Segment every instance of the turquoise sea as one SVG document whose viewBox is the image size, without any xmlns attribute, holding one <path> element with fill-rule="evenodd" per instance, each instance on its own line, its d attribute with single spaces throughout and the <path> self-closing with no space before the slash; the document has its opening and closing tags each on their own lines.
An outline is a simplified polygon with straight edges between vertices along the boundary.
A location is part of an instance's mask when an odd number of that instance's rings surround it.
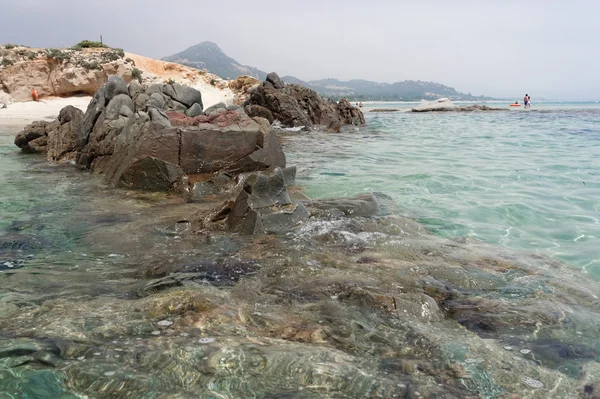
<svg viewBox="0 0 600 399">
<path fill-rule="evenodd" d="M 22 154 L 13 143 L 17 128 L 0 126 L 0 399 L 142 398 L 146 399 L 235 398 L 410 398 L 571 399 L 600 388 L 600 103 L 535 103 L 531 110 L 509 109 L 506 103 L 490 103 L 507 110 L 490 112 L 415 114 L 406 111 L 416 104 L 369 103 L 364 106 L 367 127 L 336 134 L 320 132 L 284 132 L 281 136 L 289 165 L 298 166 L 297 185 L 311 198 L 346 197 L 367 192 L 380 192 L 385 215 L 379 218 L 327 217 L 310 219 L 288 235 L 248 237 L 203 228 L 203 220 L 214 209 L 214 202 L 184 202 L 180 197 L 110 188 L 97 177 L 68 165 L 49 165 L 43 156 Z M 367 112 L 376 108 L 403 108 L 402 112 L 386 113 Z"/>
<path fill-rule="evenodd" d="M 531 109 L 510 109 L 506 111 L 469 113 L 373 113 L 368 110 L 379 108 L 412 108 L 416 103 L 366 103 L 364 109 L 368 128 L 360 132 L 335 135 L 318 133 L 288 138 L 286 150 L 290 164 L 298 164 L 300 181 L 309 196 L 318 197 L 347 196 L 370 191 L 380 191 L 394 198 L 400 212 L 416 218 L 429 229 L 443 236 L 470 236 L 487 242 L 552 256 L 578 267 L 600 280 L 600 104 L 577 102 L 536 103 Z M 508 108 L 505 103 L 492 103 L 487 106 Z"/>
</svg>

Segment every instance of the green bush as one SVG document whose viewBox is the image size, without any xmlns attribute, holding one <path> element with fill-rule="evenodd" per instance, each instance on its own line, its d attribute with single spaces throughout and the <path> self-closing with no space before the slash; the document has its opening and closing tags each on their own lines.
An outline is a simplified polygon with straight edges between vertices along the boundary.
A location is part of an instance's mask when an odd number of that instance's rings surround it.
<svg viewBox="0 0 600 399">
<path fill-rule="evenodd" d="M 98 61 L 90 61 L 92 62 L 86 61 L 82 61 L 80 64 L 84 69 L 89 70 L 97 70 L 101 69 L 101 67 Z"/>
<path fill-rule="evenodd" d="M 168 84 L 172 85 L 176 83 L 172 78 L 169 78 L 168 83 Z"/>
<path fill-rule="evenodd" d="M 135 67 L 132 70 L 132 77 L 137 79 L 140 84 L 142 83 L 142 76 L 143 72 L 139 69 Z"/>
<path fill-rule="evenodd" d="M 211 79 L 210 84 L 214 86 L 216 84 L 216 80 L 215 79 Z"/>
<path fill-rule="evenodd" d="M 38 55 L 36 52 L 30 51 L 27 54 L 27 58 L 30 60 L 36 59 Z"/>
<path fill-rule="evenodd" d="M 129 63 L 133 64 L 134 67 L 136 65 L 134 60 L 130 58 L 126 58 L 125 61 Z"/>
<path fill-rule="evenodd" d="M 11 59 L 7 58 L 3 58 L 2 61 L 1 65 L 4 67 L 6 67 L 10 66 L 14 64 L 14 61 Z"/>
<path fill-rule="evenodd" d="M 100 42 L 85 40 L 83 40 L 72 47 L 71 49 L 76 50 L 80 50 L 84 48 L 108 48 L 110 47 Z"/>
<path fill-rule="evenodd" d="M 21 56 L 22 57 L 26 57 L 29 51 L 25 49 L 20 49 L 16 51 L 17 55 Z"/>
<path fill-rule="evenodd" d="M 61 61 L 67 60 L 71 58 L 71 54 L 67 52 L 62 51 L 58 49 L 46 49 L 46 55 L 48 58 L 55 59 Z"/>
<path fill-rule="evenodd" d="M 105 62 L 115 61 L 124 57 L 124 51 L 121 49 L 115 49 L 111 51 L 106 51 L 102 53 L 101 57 L 104 63 Z"/>
<path fill-rule="evenodd" d="M 7 44 L 4 46 L 6 49 L 10 49 L 9 50 L 14 48 L 18 46 L 14 44 Z"/>
</svg>

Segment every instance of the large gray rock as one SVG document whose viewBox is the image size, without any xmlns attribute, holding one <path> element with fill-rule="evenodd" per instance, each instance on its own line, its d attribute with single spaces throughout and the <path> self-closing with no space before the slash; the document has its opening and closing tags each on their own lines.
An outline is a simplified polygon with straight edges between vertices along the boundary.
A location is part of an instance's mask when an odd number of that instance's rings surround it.
<svg viewBox="0 0 600 399">
<path fill-rule="evenodd" d="M 153 107 L 158 109 L 161 110 L 165 109 L 166 101 L 164 97 L 161 93 L 157 92 L 153 92 L 150 96 L 146 103 L 147 108 L 148 107 Z"/>
<path fill-rule="evenodd" d="M 285 87 L 285 83 L 281 80 L 277 73 L 273 72 L 272 72 L 267 75 L 266 80 L 268 82 L 272 84 L 275 89 L 282 89 Z"/>
<path fill-rule="evenodd" d="M 135 80 L 134 80 L 129 83 L 128 90 L 128 92 L 129 96 L 133 99 L 139 94 L 143 92 L 143 88 L 141 84 Z"/>
<path fill-rule="evenodd" d="M 78 150 L 82 150 L 89 140 L 89 136 L 101 113 L 104 112 L 106 106 L 105 89 L 105 85 L 96 92 L 91 100 L 85 113 L 83 119 L 78 136 L 77 145 Z"/>
<path fill-rule="evenodd" d="M 164 160 L 151 157 L 146 157 L 134 161 L 126 168 L 120 178 L 120 185 L 129 188 L 150 191 L 179 191 L 184 180 L 185 174 L 179 166 L 165 161 Z"/>
<path fill-rule="evenodd" d="M 223 110 L 227 109 L 227 105 L 223 102 L 220 102 L 206 109 L 204 112 L 207 115 L 209 115 L 220 112 Z"/>
<path fill-rule="evenodd" d="M 77 139 L 83 119 L 83 112 L 72 106 L 67 106 L 60 111 L 58 119 L 61 125 L 58 129 L 48 132 L 47 157 L 49 160 L 57 162 L 75 159 L 75 152 L 77 145 Z"/>
<path fill-rule="evenodd" d="M 157 109 L 157 108 L 152 107 L 148 109 L 148 114 L 150 117 L 151 121 L 157 124 L 168 128 L 172 126 L 170 121 L 169 120 L 167 115 L 161 109 Z"/>
<path fill-rule="evenodd" d="M 185 113 L 187 116 L 192 118 L 197 116 L 202 115 L 203 111 L 202 107 L 197 103 L 194 103 L 189 109 L 185 111 Z"/>
<path fill-rule="evenodd" d="M 239 173 L 258 170 L 264 170 L 270 167 L 280 167 L 284 168 L 286 165 L 286 159 L 278 137 L 274 132 L 270 131 L 263 137 L 263 147 L 249 154 L 223 169 L 235 173 Z"/>
<path fill-rule="evenodd" d="M 120 76 L 114 75 L 110 75 L 105 85 L 104 96 L 107 102 L 111 100 L 116 96 L 122 94 L 129 95 L 129 90 L 126 82 Z"/>
<path fill-rule="evenodd" d="M 43 121 L 37 121 L 25 127 L 23 131 L 19 132 L 15 138 L 14 142 L 24 153 L 46 153 L 47 149 L 47 139 L 48 133 L 58 129 L 60 126 L 60 122 L 56 121 L 51 122 Z"/>
<path fill-rule="evenodd" d="M 233 202 L 227 203 L 212 216 L 212 220 L 218 220 L 226 214 L 226 225 L 229 230 L 243 234 L 283 233 L 290 230 L 309 217 L 309 211 L 301 204 L 293 204 L 290 199 L 285 184 L 284 172 L 279 168 L 275 168 L 272 174 L 261 172 L 254 173 L 248 176 L 244 182 L 243 187 Z"/>
<path fill-rule="evenodd" d="M 132 115 L 134 108 L 134 104 L 132 100 L 128 95 L 124 94 L 119 94 L 112 98 L 106 107 L 105 114 L 105 118 L 108 120 L 113 120 L 117 119 L 121 116 L 128 117 Z M 129 111 L 123 111 L 122 108 L 125 107 Z"/>
<path fill-rule="evenodd" d="M 190 174 L 205 173 L 209 173 L 228 168 L 232 164 L 250 154 L 261 144 L 262 135 L 259 131 L 259 127 L 256 123 L 256 128 L 252 130 L 248 129 L 244 131 L 238 126 L 231 126 L 231 129 L 223 130 L 219 129 L 201 130 L 182 130 L 181 155 L 181 166 L 186 173 Z"/>
<path fill-rule="evenodd" d="M 174 100 L 184 105 L 188 108 L 191 107 L 194 103 L 198 103 L 202 108 L 203 106 L 201 93 L 197 90 L 190 87 L 185 86 L 178 84 L 168 84 L 163 86 L 163 90 L 164 94 L 168 96 Z"/>
</svg>

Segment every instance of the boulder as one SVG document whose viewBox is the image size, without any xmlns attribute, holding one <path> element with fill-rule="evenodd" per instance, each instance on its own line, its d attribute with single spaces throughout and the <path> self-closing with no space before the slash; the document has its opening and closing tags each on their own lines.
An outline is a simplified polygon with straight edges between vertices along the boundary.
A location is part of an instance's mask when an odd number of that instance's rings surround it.
<svg viewBox="0 0 600 399">
<path fill-rule="evenodd" d="M 423 102 L 416 107 L 412 108 L 412 112 L 416 112 L 449 111 L 458 111 L 460 108 L 447 98 L 444 98 L 433 101 Z"/>
<path fill-rule="evenodd" d="M 151 94 L 146 102 L 146 107 L 153 107 L 161 110 L 165 108 L 166 102 L 166 101 L 162 93 L 158 92 L 155 92 Z"/>
<path fill-rule="evenodd" d="M 259 131 L 259 126 L 254 122 L 255 126 L 243 129 L 238 126 L 232 126 L 232 129 L 223 130 L 219 129 L 187 130 L 182 130 L 181 151 L 181 166 L 185 172 L 189 174 L 208 173 L 228 168 L 237 161 L 254 152 L 259 145 L 262 144 L 262 135 Z"/>
<path fill-rule="evenodd" d="M 30 153 L 46 153 L 47 149 L 47 141 L 48 133 L 59 128 L 61 123 L 57 120 L 52 122 L 42 121 L 37 121 L 25 127 L 23 131 L 19 132 L 15 138 L 14 142 L 23 152 Z"/>
<path fill-rule="evenodd" d="M 107 83 L 104 86 L 105 90 L 104 91 L 104 96 L 107 102 L 111 100 L 116 96 L 121 94 L 125 95 L 129 95 L 129 90 L 127 85 L 125 81 L 120 76 L 112 75 L 108 77 Z"/>
<path fill-rule="evenodd" d="M 159 109 L 153 107 L 149 108 L 148 113 L 150 120 L 157 124 L 167 128 L 172 126 L 172 125 L 167 115 L 162 109 Z"/>
<path fill-rule="evenodd" d="M 240 191 L 235 200 L 225 204 L 211 216 L 209 222 L 221 220 L 226 217 L 226 225 L 229 230 L 243 234 L 283 233 L 290 230 L 309 217 L 309 213 L 302 204 L 293 204 L 287 192 L 284 175 L 281 168 L 275 168 L 272 174 L 261 172 L 253 173 L 247 176 Z"/>
<path fill-rule="evenodd" d="M 187 116 L 192 118 L 197 116 L 202 115 L 203 111 L 202 106 L 201 107 L 198 103 L 194 103 L 189 109 L 185 111 L 185 113 Z"/>
<path fill-rule="evenodd" d="M 163 93 L 179 103 L 183 104 L 187 108 L 191 107 L 194 103 L 198 103 L 202 108 L 203 106 L 201 93 L 196 89 L 178 84 L 168 84 L 163 86 Z"/>
<path fill-rule="evenodd" d="M 72 106 L 67 106 L 60 111 L 58 119 L 60 126 L 58 129 L 48 132 L 47 156 L 48 160 L 58 162 L 66 160 L 74 160 L 77 143 L 77 139 L 84 115 L 82 111 Z"/>
<path fill-rule="evenodd" d="M 364 116 L 358 108 L 354 107 L 345 99 L 337 103 L 326 100 L 313 90 L 296 84 L 285 85 L 276 74 L 272 73 L 263 84 L 252 90 L 245 104 L 245 111 L 251 116 L 259 116 L 268 119 L 271 123 L 275 120 L 279 120 L 284 127 L 299 127 L 303 126 L 309 128 L 315 125 L 320 125 L 335 131 L 339 131 L 343 125 L 361 126 L 365 124 Z"/>
<path fill-rule="evenodd" d="M 266 78 L 266 82 L 268 82 L 272 84 L 275 89 L 282 89 L 285 87 L 285 83 L 281 80 L 277 73 L 273 72 L 272 72 L 268 74 Z"/>
<path fill-rule="evenodd" d="M 221 112 L 223 110 L 227 109 L 227 105 L 225 103 L 221 102 L 218 103 L 206 109 L 204 112 L 205 115 L 209 115 L 215 113 Z"/>
<path fill-rule="evenodd" d="M 165 161 L 164 160 L 151 157 L 145 157 L 131 163 L 124 171 L 120 178 L 121 185 L 130 188 L 151 191 L 180 191 L 180 186 L 184 180 L 185 174 L 179 166 Z"/>
<path fill-rule="evenodd" d="M 272 112 L 268 109 L 260 105 L 247 105 L 245 108 L 245 112 L 251 117 L 260 117 L 265 119 L 271 124 L 273 123 L 274 119 Z"/>
<path fill-rule="evenodd" d="M 77 145 L 78 150 L 81 150 L 88 142 L 90 134 L 95 125 L 98 118 L 102 112 L 104 112 L 106 106 L 105 87 L 103 86 L 93 96 L 83 117 L 83 121 L 78 134 Z"/>
<path fill-rule="evenodd" d="M 117 119 L 121 116 L 128 117 L 132 115 L 134 108 L 134 104 L 131 98 L 126 94 L 118 94 L 112 98 L 106 107 L 105 114 L 105 118 L 108 120 L 113 120 Z M 122 110 L 123 106 L 126 110 Z"/>
<path fill-rule="evenodd" d="M 506 109 L 500 108 L 494 108 L 483 105 L 478 104 L 474 104 L 466 106 L 460 106 L 456 105 L 446 98 L 442 98 L 434 101 L 422 102 L 418 107 L 412 108 L 411 112 L 446 112 L 450 111 L 455 112 L 487 111 L 506 111 Z"/>
</svg>

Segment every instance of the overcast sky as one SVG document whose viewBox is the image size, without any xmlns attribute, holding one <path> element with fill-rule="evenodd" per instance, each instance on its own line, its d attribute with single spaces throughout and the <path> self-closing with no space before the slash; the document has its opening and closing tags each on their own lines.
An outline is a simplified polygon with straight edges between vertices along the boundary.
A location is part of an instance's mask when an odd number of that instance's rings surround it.
<svg viewBox="0 0 600 399">
<path fill-rule="evenodd" d="M 215 42 L 230 56 L 240 63 L 306 80 L 334 77 L 343 80 L 356 78 L 386 82 L 413 80 L 435 81 L 472 94 L 520 98 L 527 92 L 534 98 L 579 99 L 600 100 L 600 1 L 594 0 L 451 0 L 362 0 L 244 0 L 211 1 L 191 0 L 0 0 L 0 43 L 16 43 L 39 47 L 70 46 L 83 39 L 97 40 L 102 33 L 106 44 L 150 57 L 159 58 L 179 52 L 192 45 L 207 40 Z"/>
</svg>

